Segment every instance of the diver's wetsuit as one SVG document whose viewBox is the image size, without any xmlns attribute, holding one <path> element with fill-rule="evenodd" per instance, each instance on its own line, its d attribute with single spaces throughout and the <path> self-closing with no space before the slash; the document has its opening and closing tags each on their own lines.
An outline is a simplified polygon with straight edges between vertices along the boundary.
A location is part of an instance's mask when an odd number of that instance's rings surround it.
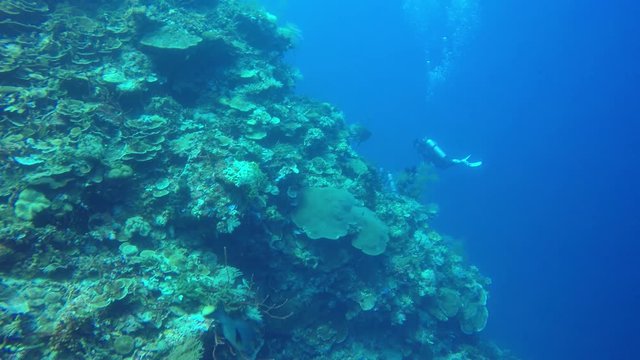
<svg viewBox="0 0 640 360">
<path fill-rule="evenodd" d="M 429 139 L 425 138 L 426 139 L 416 139 L 414 142 L 414 146 L 418 152 L 422 157 L 424 161 L 432 164 L 436 167 L 442 169 L 446 169 L 456 164 L 451 158 L 449 158 L 432 140 L 429 144 Z"/>
</svg>

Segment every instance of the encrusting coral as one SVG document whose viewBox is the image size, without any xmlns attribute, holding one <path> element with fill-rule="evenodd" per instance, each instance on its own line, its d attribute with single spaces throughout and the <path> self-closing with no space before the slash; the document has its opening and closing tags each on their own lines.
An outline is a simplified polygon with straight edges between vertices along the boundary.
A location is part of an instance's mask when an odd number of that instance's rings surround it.
<svg viewBox="0 0 640 360">
<path fill-rule="evenodd" d="M 380 174 L 350 147 L 355 134 L 336 107 L 297 96 L 292 89 L 298 74 L 283 61 L 283 55 L 297 41 L 297 29 L 279 26 L 276 16 L 233 0 L 203 1 L 166 0 L 70 1 L 12 0 L 0 4 L 0 128 L 0 357 L 10 359 L 391 359 L 506 359 L 512 357 L 478 337 L 487 322 L 487 279 L 456 255 L 429 224 L 435 212 L 410 198 L 384 190 Z"/>
</svg>

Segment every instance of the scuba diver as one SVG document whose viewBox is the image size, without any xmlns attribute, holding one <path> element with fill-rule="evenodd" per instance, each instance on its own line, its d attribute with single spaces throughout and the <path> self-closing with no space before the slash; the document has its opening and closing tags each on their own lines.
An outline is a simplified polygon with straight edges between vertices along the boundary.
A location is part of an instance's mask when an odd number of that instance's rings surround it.
<svg viewBox="0 0 640 360">
<path fill-rule="evenodd" d="M 414 142 L 414 146 L 425 162 L 433 164 L 436 168 L 444 169 L 452 167 L 452 166 L 461 164 L 468 167 L 473 168 L 478 167 L 482 165 L 482 161 L 478 161 L 472 162 L 468 161 L 471 155 L 469 155 L 461 159 L 456 159 L 448 157 L 444 151 L 438 146 L 436 142 L 429 138 L 422 139 L 416 139 Z"/>
</svg>

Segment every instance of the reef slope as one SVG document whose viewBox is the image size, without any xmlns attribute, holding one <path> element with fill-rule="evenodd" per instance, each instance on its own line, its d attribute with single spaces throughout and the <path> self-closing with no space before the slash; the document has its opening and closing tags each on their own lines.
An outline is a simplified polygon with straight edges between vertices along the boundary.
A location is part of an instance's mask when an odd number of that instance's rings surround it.
<svg viewBox="0 0 640 360">
<path fill-rule="evenodd" d="M 292 47 L 298 35 L 296 28 L 279 26 L 273 14 L 229 0 L 209 1 L 166 0 L 80 1 L 10 0 L 0 4 L 0 200 L 0 358 L 7 359 L 502 359 L 511 357 L 478 337 L 487 322 L 488 279 L 450 250 L 429 222 L 435 213 L 410 197 L 386 190 L 379 174 L 350 145 L 359 131 L 346 125 L 341 112 L 331 105 L 296 96 L 293 87 L 298 74 L 283 61 L 283 54 Z"/>
</svg>

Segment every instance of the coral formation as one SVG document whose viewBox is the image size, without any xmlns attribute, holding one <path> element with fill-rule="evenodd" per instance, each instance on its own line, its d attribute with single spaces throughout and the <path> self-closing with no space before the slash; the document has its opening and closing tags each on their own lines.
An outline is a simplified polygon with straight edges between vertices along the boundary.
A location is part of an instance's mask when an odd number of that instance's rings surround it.
<svg viewBox="0 0 640 360">
<path fill-rule="evenodd" d="M 166 0 L 70 1 L 13 0 L 0 3 L 0 128 L 0 358 L 15 359 L 350 359 L 506 359 L 512 357 L 478 337 L 487 322 L 488 279 L 454 253 L 429 224 L 436 211 L 402 194 L 385 191 L 380 174 L 353 150 L 349 142 L 365 140 L 367 132 L 348 127 L 340 111 L 331 105 L 297 96 L 292 89 L 298 75 L 282 58 L 298 37 L 296 28 L 279 26 L 274 14 L 231 0 L 203 1 Z"/>
<path fill-rule="evenodd" d="M 47 199 L 45 195 L 37 191 L 28 188 L 21 191 L 14 205 L 14 212 L 16 217 L 25 220 L 31 220 L 39 213 L 51 206 L 51 202 Z"/>
<path fill-rule="evenodd" d="M 388 227 L 378 218 L 374 212 L 365 207 L 358 206 L 355 198 L 346 190 L 327 187 L 328 188 L 307 188 L 303 192 L 301 201 L 292 215 L 293 222 L 302 229 L 310 239 L 318 239 L 322 238 L 336 240 L 351 232 L 355 233 L 352 245 L 367 255 L 379 255 L 385 251 L 388 240 Z"/>
</svg>

